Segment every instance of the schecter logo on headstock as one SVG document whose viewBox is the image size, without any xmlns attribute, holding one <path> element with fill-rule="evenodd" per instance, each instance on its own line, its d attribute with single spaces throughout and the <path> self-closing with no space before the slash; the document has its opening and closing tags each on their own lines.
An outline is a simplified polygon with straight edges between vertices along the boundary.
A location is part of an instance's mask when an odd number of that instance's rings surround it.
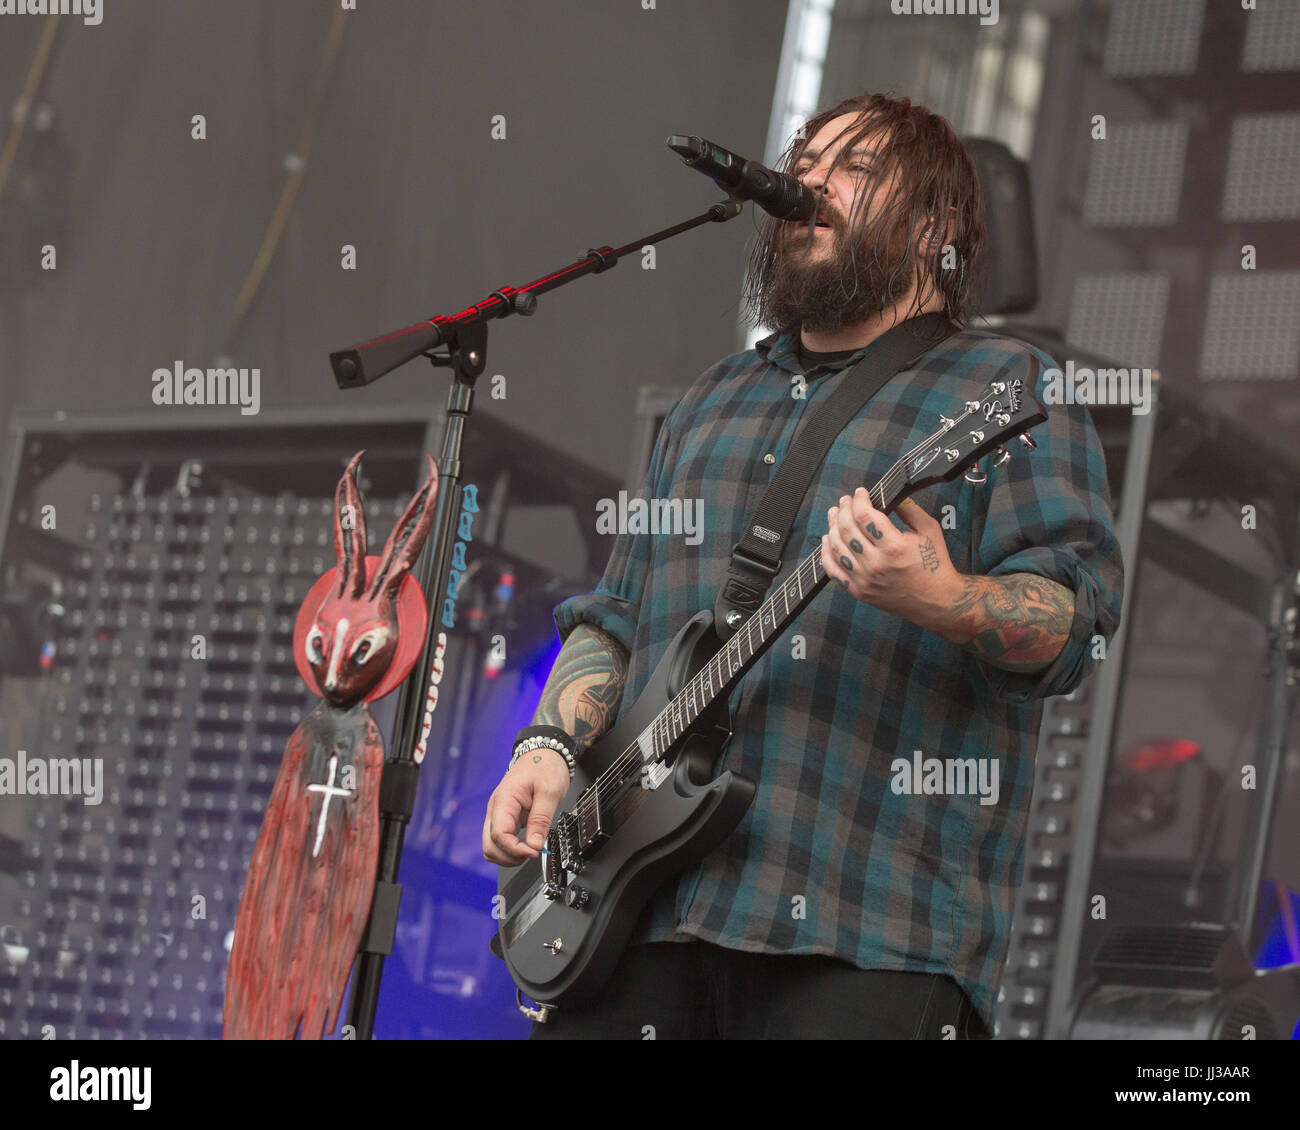
<svg viewBox="0 0 1300 1130">
<path fill-rule="evenodd" d="M 997 382 L 990 386 L 990 390 L 998 399 L 986 399 L 982 405 L 982 411 L 986 422 L 996 421 L 1000 426 L 1009 423 L 1012 414 L 1020 412 L 1022 381 L 1017 377 L 1008 383 Z M 1006 394 L 1008 407 L 1004 409 L 1001 397 Z"/>
</svg>

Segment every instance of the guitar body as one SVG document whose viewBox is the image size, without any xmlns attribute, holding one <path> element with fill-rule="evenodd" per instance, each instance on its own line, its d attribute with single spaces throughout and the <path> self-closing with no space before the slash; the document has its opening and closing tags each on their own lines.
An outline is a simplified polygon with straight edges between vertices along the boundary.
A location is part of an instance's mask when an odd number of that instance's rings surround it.
<svg viewBox="0 0 1300 1130">
<path fill-rule="evenodd" d="M 577 873 L 560 873 L 563 887 L 548 897 L 542 867 L 535 859 L 499 871 L 500 949 L 519 988 L 536 1001 L 549 1004 L 577 1002 L 595 994 L 611 973 L 640 914 L 657 888 L 695 863 L 730 834 L 753 802 L 756 783 L 729 771 L 712 778 L 713 767 L 731 732 L 725 697 L 698 718 L 658 764 L 643 773 L 641 761 L 626 756 L 676 694 L 718 649 L 710 611 L 696 613 L 671 642 L 639 698 L 614 727 L 584 753 L 570 789 L 556 815 L 578 808 L 580 798 L 603 773 L 605 782 L 624 765 L 628 774 L 618 795 L 602 783 L 601 819 L 608 837 L 582 859 Z"/>
</svg>

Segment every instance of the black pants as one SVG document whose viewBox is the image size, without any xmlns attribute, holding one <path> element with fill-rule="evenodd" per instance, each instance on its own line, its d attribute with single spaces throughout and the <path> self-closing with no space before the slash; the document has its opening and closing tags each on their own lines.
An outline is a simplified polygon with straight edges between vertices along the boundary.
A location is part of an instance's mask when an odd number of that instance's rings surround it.
<svg viewBox="0 0 1300 1130">
<path fill-rule="evenodd" d="M 533 1023 L 529 1039 L 878 1039 L 896 1040 L 988 1038 L 987 1029 L 962 990 L 949 976 L 923 973 L 860 970 L 839 959 L 818 956 L 745 953 L 694 940 L 643 944 L 628 949 L 598 998 L 580 1007 L 556 1009 L 545 1024 Z"/>
</svg>

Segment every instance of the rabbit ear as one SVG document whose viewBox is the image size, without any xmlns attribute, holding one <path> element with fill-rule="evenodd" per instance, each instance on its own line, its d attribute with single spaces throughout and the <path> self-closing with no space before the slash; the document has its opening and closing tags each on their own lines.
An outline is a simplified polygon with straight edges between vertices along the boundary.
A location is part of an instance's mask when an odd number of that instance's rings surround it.
<svg viewBox="0 0 1300 1130">
<path fill-rule="evenodd" d="M 366 583 L 366 561 L 367 535 L 362 502 L 356 479 L 356 470 L 365 453 L 364 449 L 353 456 L 340 479 L 336 490 L 334 519 L 336 556 L 340 581 L 338 593 L 339 597 L 355 598 L 361 595 Z"/>
<path fill-rule="evenodd" d="M 422 549 L 432 523 L 439 484 L 439 474 L 436 461 L 427 455 L 428 477 L 396 523 L 385 545 L 369 595 L 372 600 L 381 594 L 386 598 L 393 597 Z"/>
</svg>

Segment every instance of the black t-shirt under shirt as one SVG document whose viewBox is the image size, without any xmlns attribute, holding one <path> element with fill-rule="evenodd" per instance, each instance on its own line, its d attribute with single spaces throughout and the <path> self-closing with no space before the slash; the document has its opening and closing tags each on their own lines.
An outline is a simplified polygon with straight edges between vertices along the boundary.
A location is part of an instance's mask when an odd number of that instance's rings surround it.
<svg viewBox="0 0 1300 1130">
<path fill-rule="evenodd" d="M 804 346 L 800 337 L 797 343 L 797 354 L 800 365 L 805 375 L 810 374 L 815 370 L 823 366 L 845 360 L 857 352 L 860 347 L 837 351 L 823 352 L 809 350 Z"/>
</svg>

